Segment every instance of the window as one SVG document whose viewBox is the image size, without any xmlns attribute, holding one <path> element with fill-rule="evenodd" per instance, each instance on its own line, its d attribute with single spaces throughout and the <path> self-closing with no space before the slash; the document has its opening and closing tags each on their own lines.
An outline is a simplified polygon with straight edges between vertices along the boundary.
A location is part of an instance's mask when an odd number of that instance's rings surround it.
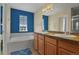
<svg viewBox="0 0 79 59">
<path fill-rule="evenodd" d="M 19 23 L 19 30 L 20 32 L 24 32 L 28 31 L 27 26 L 27 16 L 20 15 L 19 18 L 20 22 Z"/>
</svg>

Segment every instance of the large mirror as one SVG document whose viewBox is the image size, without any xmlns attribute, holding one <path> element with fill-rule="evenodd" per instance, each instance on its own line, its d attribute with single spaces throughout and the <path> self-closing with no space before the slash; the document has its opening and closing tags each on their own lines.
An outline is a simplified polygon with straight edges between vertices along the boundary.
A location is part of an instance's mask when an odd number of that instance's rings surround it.
<svg viewBox="0 0 79 59">
<path fill-rule="evenodd" d="M 46 20 L 43 20 L 47 18 L 43 18 L 42 21 L 42 30 L 46 30 L 45 25 L 48 25 L 48 31 L 62 32 L 68 32 L 68 24 L 69 26 L 68 21 L 68 14 L 61 12 L 63 13 L 59 12 L 55 13 L 53 7 L 51 3 L 51 6 L 49 8 L 45 9 L 44 8 L 42 14 L 44 15 L 48 15 L 49 17 L 47 22 L 49 23 L 47 24 L 45 24 Z"/>
<path fill-rule="evenodd" d="M 79 33 L 79 7 L 74 7 L 76 8 L 71 8 L 72 21 L 71 24 L 72 22 L 71 32 L 74 33 Z"/>
<path fill-rule="evenodd" d="M 79 15 L 75 16 L 73 16 L 72 19 L 72 32 L 75 33 L 79 33 Z"/>
<path fill-rule="evenodd" d="M 68 17 L 66 16 L 49 16 L 49 31 L 62 32 L 68 32 Z"/>
<path fill-rule="evenodd" d="M 67 19 L 68 21 L 67 16 L 62 16 L 64 17 L 59 17 L 58 21 L 59 25 L 58 23 L 59 31 L 60 32 L 67 32 L 67 23 L 68 25 Z"/>
<path fill-rule="evenodd" d="M 43 32 L 47 32 L 48 30 L 48 17 L 50 16 L 43 15 L 42 18 L 42 30 Z"/>
</svg>

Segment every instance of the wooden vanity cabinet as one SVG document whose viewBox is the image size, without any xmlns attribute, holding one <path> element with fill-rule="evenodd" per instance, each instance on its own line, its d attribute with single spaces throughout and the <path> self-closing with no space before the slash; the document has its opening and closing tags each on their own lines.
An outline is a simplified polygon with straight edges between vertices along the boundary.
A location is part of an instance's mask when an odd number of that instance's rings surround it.
<svg viewBox="0 0 79 59">
<path fill-rule="evenodd" d="M 42 55 L 44 55 L 44 35 L 39 34 L 38 37 L 38 52 Z"/>
<path fill-rule="evenodd" d="M 58 55 L 73 55 L 73 53 L 69 51 L 62 48 L 59 48 L 58 53 Z"/>
<path fill-rule="evenodd" d="M 37 33 L 35 33 L 34 36 L 34 47 L 37 51 L 38 52 L 42 55 L 79 55 L 79 42 L 69 40 L 61 38 L 50 36 Z"/>
<path fill-rule="evenodd" d="M 56 55 L 57 49 L 57 45 L 56 47 L 57 43 L 56 40 L 50 37 L 46 36 L 45 37 L 45 55 Z"/>
<path fill-rule="evenodd" d="M 45 44 L 45 55 L 56 55 L 56 46 L 47 42 Z"/>
<path fill-rule="evenodd" d="M 74 41 L 62 40 L 58 40 L 58 54 L 61 55 L 79 55 L 79 43 Z"/>
<path fill-rule="evenodd" d="M 38 34 L 34 33 L 34 49 L 37 50 L 38 50 Z"/>
</svg>

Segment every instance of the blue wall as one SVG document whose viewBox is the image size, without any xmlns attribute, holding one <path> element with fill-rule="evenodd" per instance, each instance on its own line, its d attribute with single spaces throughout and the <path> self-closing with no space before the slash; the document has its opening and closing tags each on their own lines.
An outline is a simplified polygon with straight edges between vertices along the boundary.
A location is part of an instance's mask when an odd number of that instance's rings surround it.
<svg viewBox="0 0 79 59">
<path fill-rule="evenodd" d="M 2 33 L 2 24 L 1 26 L 2 22 L 2 14 L 3 10 L 2 12 L 3 8 L 4 7 L 0 6 L 0 33 Z"/>
<path fill-rule="evenodd" d="M 0 22 L 2 25 L 2 14 L 3 10 L 2 12 L 3 8 L 4 7 L 0 6 L 0 15 L 1 21 Z"/>
<path fill-rule="evenodd" d="M 1 5 L 0 7 L 0 35 L 1 33 Z"/>
<path fill-rule="evenodd" d="M 27 22 L 28 32 L 33 32 L 34 30 L 34 13 L 25 11 L 15 9 L 11 8 L 11 32 L 14 33 L 18 33 L 19 31 L 19 15 L 22 15 L 27 16 Z"/>
<path fill-rule="evenodd" d="M 48 16 L 43 15 L 44 25 L 44 31 L 47 31 L 48 29 Z"/>
</svg>

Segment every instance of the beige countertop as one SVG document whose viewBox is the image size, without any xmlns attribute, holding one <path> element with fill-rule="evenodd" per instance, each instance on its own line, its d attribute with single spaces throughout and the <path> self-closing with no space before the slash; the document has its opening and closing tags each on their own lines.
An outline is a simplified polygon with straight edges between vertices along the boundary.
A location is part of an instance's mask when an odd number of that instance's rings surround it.
<svg viewBox="0 0 79 59">
<path fill-rule="evenodd" d="M 35 32 L 37 33 L 50 36 L 63 39 L 67 40 L 78 41 L 79 41 L 79 36 L 73 35 L 60 34 L 55 33 L 43 32 Z"/>
</svg>

